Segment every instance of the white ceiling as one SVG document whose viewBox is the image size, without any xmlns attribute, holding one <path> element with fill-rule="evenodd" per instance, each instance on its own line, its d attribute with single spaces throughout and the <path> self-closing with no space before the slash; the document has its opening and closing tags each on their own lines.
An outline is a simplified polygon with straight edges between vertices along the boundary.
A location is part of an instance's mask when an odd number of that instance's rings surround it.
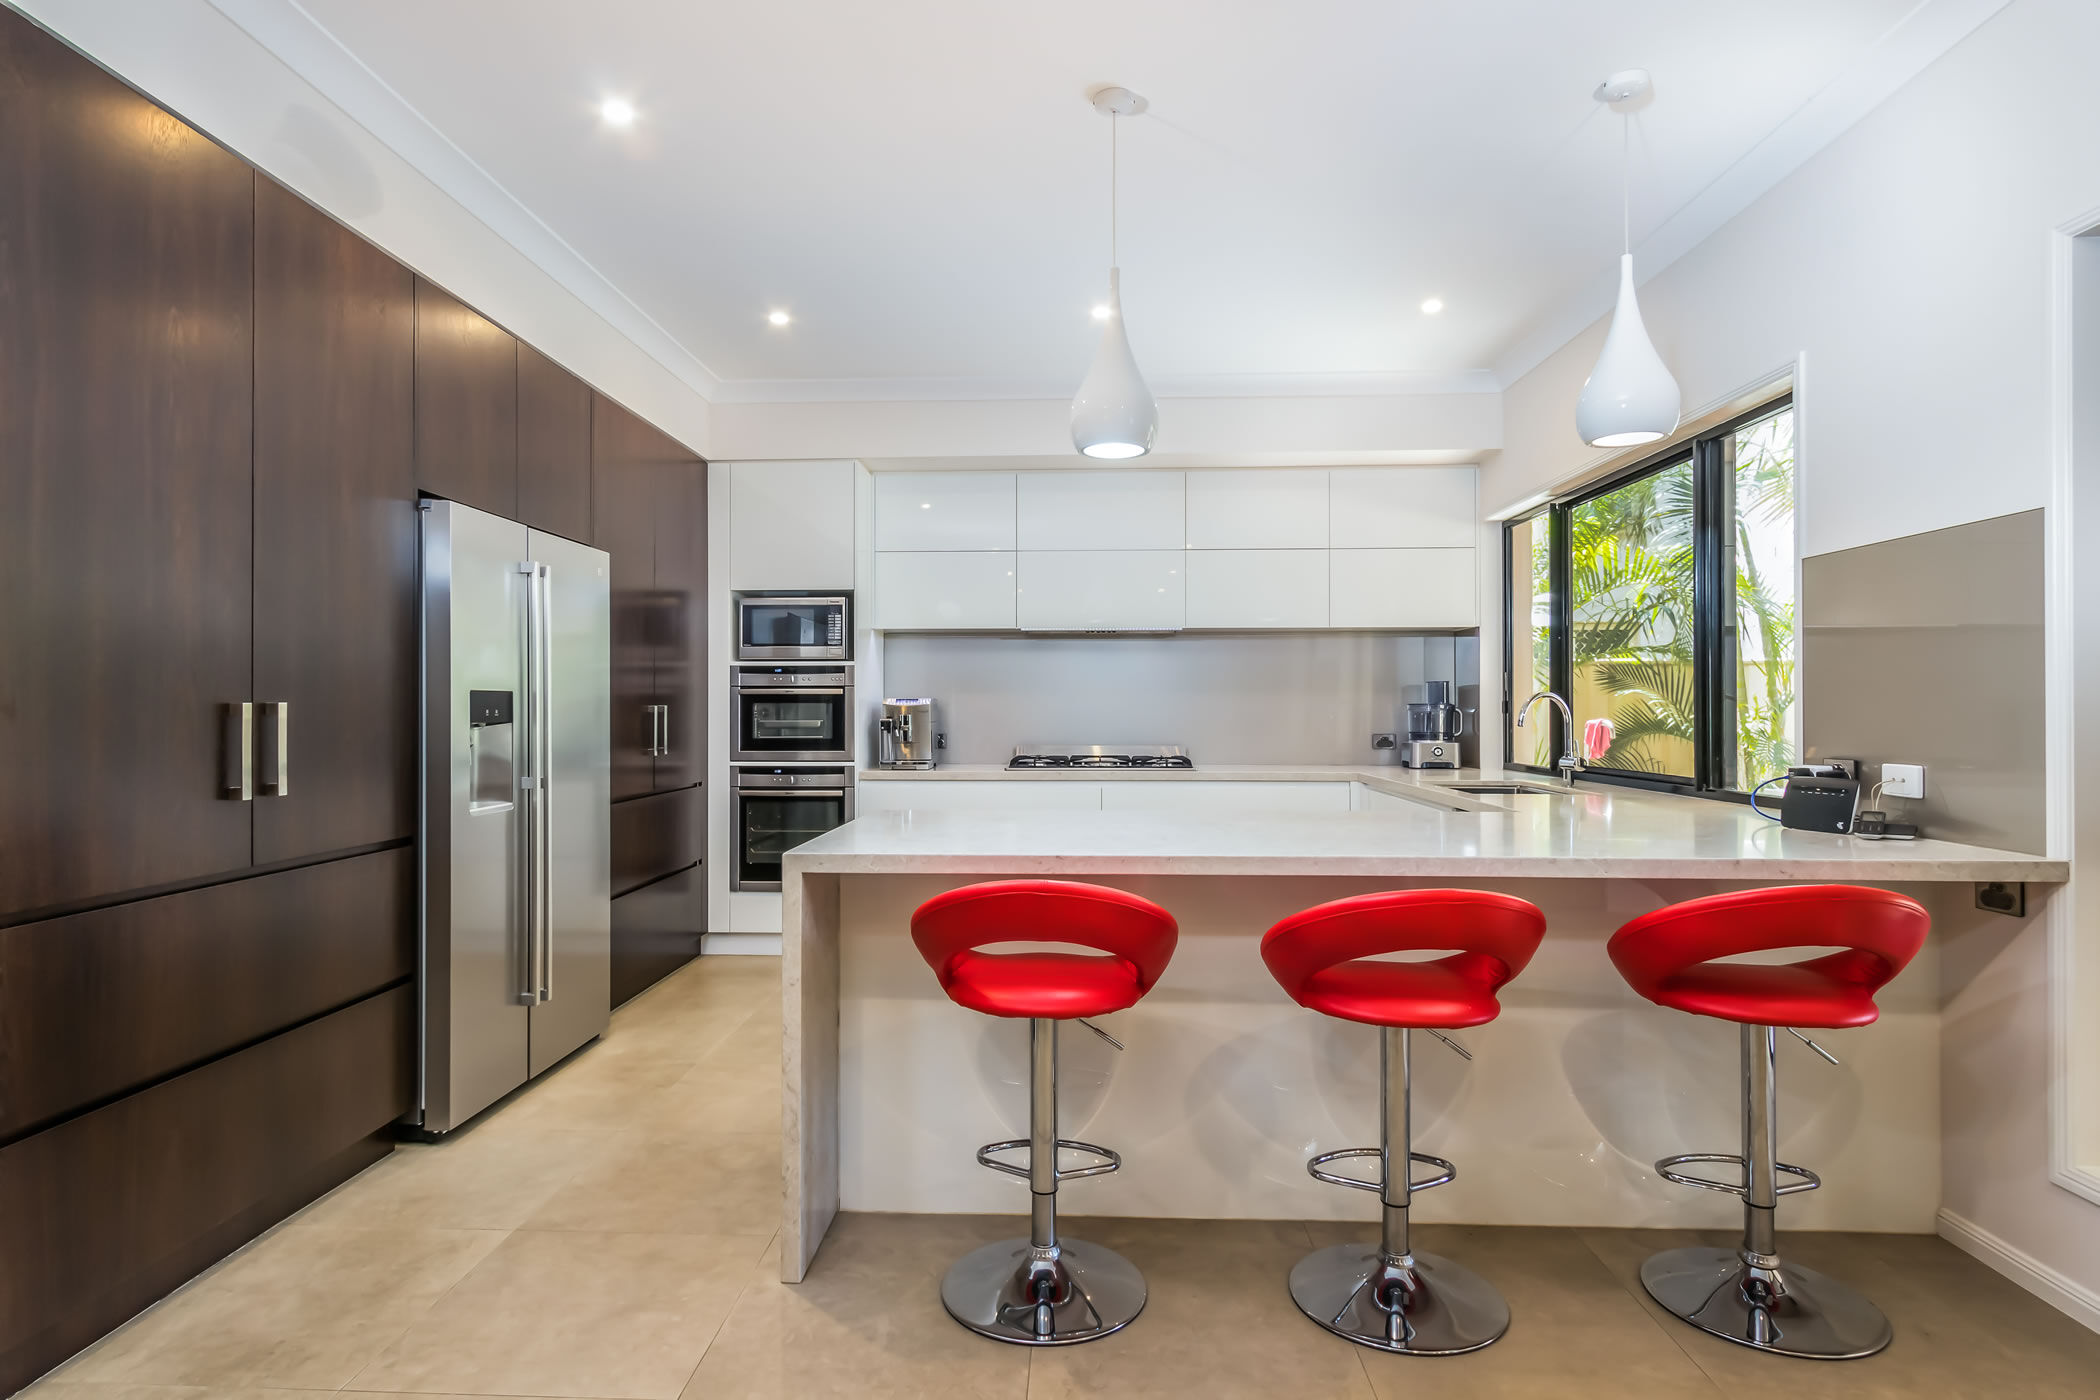
<svg viewBox="0 0 2100 1400">
<path fill-rule="evenodd" d="M 1928 9 L 1994 12 L 2005 0 L 1294 0 L 1072 0 L 1049 6 L 962 0 L 552 3 L 540 0 L 299 0 L 316 23 L 713 375 L 724 397 L 966 397 L 1070 393 L 1090 357 L 1108 255 L 1108 125 L 1083 99 L 1089 87 L 1117 81 L 1146 95 L 1151 113 L 1123 122 L 1122 288 L 1131 341 L 1148 376 L 1165 391 L 1348 385 L 1484 387 L 1521 347 L 1607 289 L 1618 246 L 1619 121 L 1590 101 L 1590 89 L 1614 68 L 1651 68 L 1658 95 L 1634 127 L 1636 245 L 1772 154 L 1775 135 L 1877 70 Z M 628 132 L 603 127 L 594 106 L 617 93 L 642 114 Z M 794 313 L 786 330 L 765 323 L 773 307 Z M 1447 303 L 1437 318 L 1417 310 L 1429 295 Z"/>
</svg>

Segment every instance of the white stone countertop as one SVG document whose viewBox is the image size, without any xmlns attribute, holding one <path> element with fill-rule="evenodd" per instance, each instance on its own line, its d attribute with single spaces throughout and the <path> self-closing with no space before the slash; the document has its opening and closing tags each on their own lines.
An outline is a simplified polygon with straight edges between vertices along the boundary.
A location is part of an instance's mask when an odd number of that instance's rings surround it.
<svg viewBox="0 0 2100 1400">
<path fill-rule="evenodd" d="M 868 770 L 862 780 L 1084 782 L 1355 781 L 1421 805 L 1344 813 L 1002 811 L 880 812 L 855 820 L 787 853 L 787 873 L 1067 875 L 1321 875 L 1325 876 L 1918 882 L 1990 880 L 2060 883 L 2068 878 L 2068 862 L 1936 840 L 1885 841 L 1789 830 L 1737 803 L 1579 783 L 1571 794 L 1534 775 L 1429 772 L 1377 766 L 1215 766 L 1190 770 L 1011 770 L 990 766 L 958 765 L 920 772 Z M 1514 781 L 1549 790 L 1550 795 L 1504 797 L 1444 792 L 1450 783 Z"/>
</svg>

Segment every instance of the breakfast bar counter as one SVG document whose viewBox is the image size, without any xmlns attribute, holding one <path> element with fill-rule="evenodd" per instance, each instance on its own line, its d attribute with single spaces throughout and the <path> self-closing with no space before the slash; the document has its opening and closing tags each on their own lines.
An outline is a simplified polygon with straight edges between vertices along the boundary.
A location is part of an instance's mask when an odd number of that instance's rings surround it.
<svg viewBox="0 0 2100 1400">
<path fill-rule="evenodd" d="M 1122 1148 L 1126 1170 L 1072 1192 L 1071 1212 L 1173 1217 L 1302 1218 L 1345 1215 L 1362 1207 L 1306 1177 L 1307 1154 L 1376 1140 L 1377 1035 L 1300 1010 L 1273 986 L 1255 949 L 1274 920 L 1324 900 L 1381 889 L 1447 885 L 1500 890 L 1538 903 L 1549 919 L 1546 945 L 1504 996 L 1505 1015 L 1465 1037 L 1471 1063 L 1431 1046 L 1418 1055 L 1416 1125 L 1425 1149 L 1459 1161 L 1459 1180 L 1425 1198 L 1423 1217 L 1484 1223 L 1726 1226 L 1733 1198 L 1657 1187 L 1651 1162 L 1667 1153 L 1732 1148 L 1734 1031 L 1644 1003 L 1616 977 L 1602 946 L 1619 924 L 1659 906 L 1721 890 L 1810 881 L 1899 888 L 1926 903 L 1936 927 L 1926 951 L 1883 993 L 1880 1025 L 1829 1037 L 1843 1067 L 1807 1062 L 1783 1079 L 1781 1142 L 1788 1159 L 1834 1169 L 1792 1216 L 1805 1227 L 1930 1231 L 1938 1197 L 1939 950 L 2014 922 L 1974 908 L 1972 881 L 2028 883 L 2033 912 L 2067 876 L 2066 862 L 1939 841 L 1887 842 L 1784 829 L 1742 805 L 1589 784 L 1508 794 L 1451 792 L 1497 779 L 1377 768 L 1207 769 L 1174 773 L 1010 773 L 995 769 L 864 775 L 927 804 L 875 810 L 788 853 L 784 863 L 784 1278 L 800 1280 L 837 1210 L 1021 1211 L 1026 1193 L 971 1160 L 979 1143 L 1026 1133 L 1026 1026 L 953 1008 L 909 940 L 911 910 L 938 891 L 990 878 L 1058 877 L 1128 888 L 1167 907 L 1183 931 L 1172 965 L 1146 1001 L 1107 1020 L 1127 1054 L 1079 1031 L 1062 1038 L 1063 1133 Z M 1262 785 L 1345 785 L 1347 809 L 1259 810 Z M 1015 805 L 936 810 L 934 783 L 964 783 L 1014 782 Z M 1042 784 L 1125 784 L 1093 806 L 1022 808 Z"/>
</svg>

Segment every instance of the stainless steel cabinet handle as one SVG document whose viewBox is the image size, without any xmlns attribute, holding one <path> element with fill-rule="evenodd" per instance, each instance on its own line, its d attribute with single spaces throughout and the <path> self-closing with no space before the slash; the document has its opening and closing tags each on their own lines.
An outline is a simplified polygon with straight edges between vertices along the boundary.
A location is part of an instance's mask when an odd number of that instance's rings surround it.
<svg viewBox="0 0 2100 1400">
<path fill-rule="evenodd" d="M 657 752 L 659 756 L 667 755 L 671 752 L 669 715 L 670 709 L 669 704 L 661 704 L 657 706 L 659 713 L 660 730 Z"/>
<path fill-rule="evenodd" d="M 289 794 L 289 775 L 288 702 L 280 701 L 261 704 L 260 729 L 261 774 L 259 784 L 262 795 L 281 797 Z"/>
<path fill-rule="evenodd" d="M 222 773 L 223 794 L 228 800 L 250 801 L 254 795 L 253 770 L 254 702 L 227 703 L 223 708 Z"/>
</svg>

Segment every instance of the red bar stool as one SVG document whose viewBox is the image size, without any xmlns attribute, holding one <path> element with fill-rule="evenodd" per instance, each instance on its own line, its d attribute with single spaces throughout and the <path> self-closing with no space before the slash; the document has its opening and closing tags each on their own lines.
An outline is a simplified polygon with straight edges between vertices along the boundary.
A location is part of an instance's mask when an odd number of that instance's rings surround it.
<svg viewBox="0 0 2100 1400">
<path fill-rule="evenodd" d="M 1850 1287 L 1798 1265 L 1782 1263 L 1775 1244 L 1777 1199 L 1821 1185 L 1815 1172 L 1776 1161 L 1776 1036 L 1784 1026 L 1834 1065 L 1836 1058 L 1792 1027 L 1863 1027 L 1878 1019 L 1873 994 L 1904 968 L 1924 943 L 1930 916 L 1916 901 L 1887 891 L 1847 886 L 1809 886 L 1723 894 L 1668 906 L 1625 924 L 1607 944 L 1611 959 L 1634 990 L 1659 1005 L 1740 1024 L 1744 1126 L 1742 1154 L 1695 1153 L 1664 1158 L 1655 1167 L 1671 1182 L 1740 1195 L 1744 1202 L 1744 1236 L 1740 1249 L 1682 1248 L 1655 1254 L 1640 1271 L 1648 1293 L 1675 1315 L 1708 1333 L 1760 1350 L 1798 1357 L 1841 1359 L 1871 1355 L 1889 1345 L 1892 1329 L 1879 1309 Z M 1828 947 L 1844 950 L 1780 965 L 1716 962 L 1745 953 Z M 1743 1170 L 1741 1182 L 1722 1181 L 1677 1170 L 1693 1163 L 1733 1163 Z"/>
<path fill-rule="evenodd" d="M 972 1010 L 1031 1022 L 1031 1130 L 1029 1138 L 988 1144 L 976 1153 L 981 1165 L 1027 1179 L 1032 1193 L 1031 1236 L 981 1247 L 953 1265 L 941 1285 L 944 1307 L 960 1324 L 989 1338 L 1027 1345 L 1060 1345 L 1091 1340 L 1120 1330 L 1142 1311 L 1148 1294 L 1143 1277 L 1127 1259 L 1100 1246 L 1057 1237 L 1056 1196 L 1059 1181 L 1114 1173 L 1121 1156 L 1101 1146 L 1057 1138 L 1056 1051 L 1058 1021 L 1078 1019 L 1120 1051 L 1121 1044 L 1083 1019 L 1131 1007 L 1156 983 L 1174 951 L 1179 933 L 1174 919 L 1158 905 L 1125 891 L 1051 879 L 979 883 L 947 892 L 922 904 L 912 917 L 912 939 L 952 1000 Z M 1093 952 L 984 952 L 985 946 L 1013 942 L 1058 942 Z M 1069 1171 L 1057 1168 L 1058 1149 L 1089 1153 L 1101 1160 Z M 997 1160 L 993 1153 L 1028 1148 L 1026 1166 Z"/>
<path fill-rule="evenodd" d="M 1546 923 L 1540 910 L 1523 900 L 1492 893 L 1455 890 L 1418 890 L 1356 896 L 1316 906 L 1278 922 L 1263 938 L 1262 957 L 1279 984 L 1298 1004 L 1327 1015 L 1384 1028 L 1381 1046 L 1381 1146 L 1320 1153 L 1307 1163 L 1309 1173 L 1320 1181 L 1380 1193 L 1383 1231 L 1377 1245 L 1346 1244 L 1318 1251 L 1298 1262 L 1290 1276 L 1290 1292 L 1302 1311 L 1323 1328 L 1360 1344 L 1392 1352 L 1439 1355 L 1473 1351 L 1498 1339 L 1509 1327 L 1509 1308 L 1494 1287 L 1470 1270 L 1437 1255 L 1412 1252 L 1408 1236 L 1411 1195 L 1455 1179 L 1452 1162 L 1412 1151 L 1410 1114 L 1410 1029 L 1425 1029 L 1469 1060 L 1472 1056 L 1442 1031 L 1484 1024 L 1500 1014 L 1495 992 L 1524 968 L 1539 946 Z M 1381 1159 L 1381 1178 L 1369 1182 L 1321 1170 L 1332 1161 L 1368 1157 Z M 1445 950 L 1446 957 L 1414 962 L 1374 961 L 1385 953 Z M 1437 1176 L 1411 1181 L 1412 1161 L 1439 1169 Z"/>
</svg>

